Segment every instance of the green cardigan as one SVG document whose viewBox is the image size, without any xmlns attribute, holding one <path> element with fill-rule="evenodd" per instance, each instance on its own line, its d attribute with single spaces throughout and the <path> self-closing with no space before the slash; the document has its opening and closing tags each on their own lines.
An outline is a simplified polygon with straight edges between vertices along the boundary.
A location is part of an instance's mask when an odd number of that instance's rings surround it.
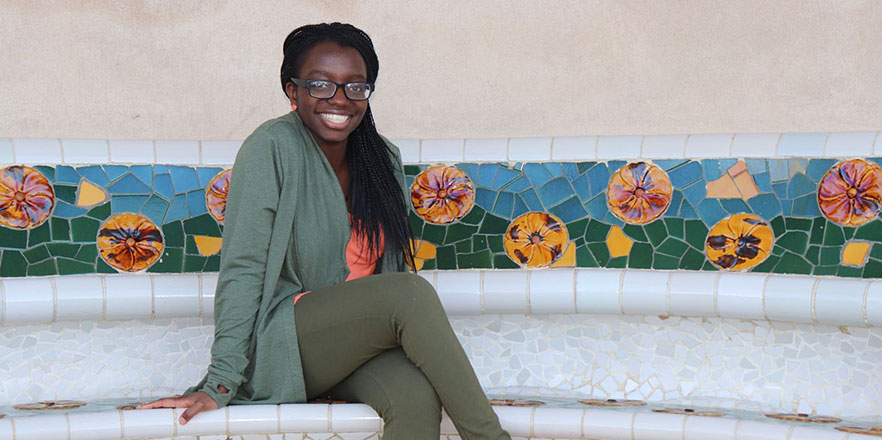
<svg viewBox="0 0 882 440">
<path fill-rule="evenodd" d="M 304 291 L 317 289 L 343 282 L 349 273 L 345 260 L 345 249 L 351 234 L 345 201 L 337 178 L 327 159 L 295 111 L 262 124 L 245 140 L 236 157 L 227 200 L 221 262 L 215 299 L 215 337 L 211 351 L 211 360 L 206 378 L 186 392 L 204 391 L 222 408 L 228 404 L 295 403 L 307 401 L 294 320 L 293 295 Z M 405 270 L 401 252 L 387 247 L 379 266 L 381 273 Z M 398 149 L 387 141 L 394 154 L 392 161 L 397 165 L 396 176 L 404 192 L 403 168 Z M 230 392 L 220 393 L 217 386 L 222 384 Z"/>
</svg>

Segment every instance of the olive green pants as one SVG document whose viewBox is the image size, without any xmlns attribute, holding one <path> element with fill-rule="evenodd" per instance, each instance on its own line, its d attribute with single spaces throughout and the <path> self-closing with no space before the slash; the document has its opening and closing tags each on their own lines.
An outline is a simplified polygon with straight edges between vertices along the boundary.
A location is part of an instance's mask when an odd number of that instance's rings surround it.
<svg viewBox="0 0 882 440">
<path fill-rule="evenodd" d="M 449 322 L 436 293 L 428 282 L 414 274 L 398 273 L 371 276 L 314 291 L 300 298 L 295 306 L 295 319 L 307 394 L 310 399 L 322 397 L 366 403 L 375 409 L 384 421 L 384 440 L 438 440 L 442 405 L 464 439 L 511 439 L 499 423 Z"/>
</svg>

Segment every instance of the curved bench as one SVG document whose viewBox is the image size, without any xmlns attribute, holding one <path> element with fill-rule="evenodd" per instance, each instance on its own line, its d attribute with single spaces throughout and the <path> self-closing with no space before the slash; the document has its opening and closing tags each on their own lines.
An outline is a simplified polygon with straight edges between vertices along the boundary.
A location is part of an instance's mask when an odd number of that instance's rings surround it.
<svg viewBox="0 0 882 440">
<path fill-rule="evenodd" d="M 369 406 L 361 404 L 307 404 L 232 406 L 198 415 L 186 425 L 178 425 L 177 420 L 182 410 L 163 409 L 151 410 L 119 410 L 115 408 L 123 400 L 93 402 L 80 410 L 60 410 L 53 414 L 21 415 L 22 411 L 0 420 L 0 440 L 130 440 L 150 438 L 197 439 L 256 438 L 235 436 L 262 435 L 258 438 L 314 438 L 325 438 L 329 435 L 338 435 L 343 438 L 374 439 L 382 430 L 382 421 Z M 845 422 L 822 424 L 776 420 L 755 412 L 732 410 L 710 409 L 725 415 L 712 417 L 654 412 L 665 407 L 661 404 L 614 408 L 588 407 L 573 400 L 547 398 L 547 405 L 532 407 L 499 406 L 494 408 L 501 422 L 514 438 L 531 439 L 680 440 L 845 440 L 871 439 L 879 437 L 841 431 L 834 428 L 845 426 L 871 428 L 867 423 Z M 442 435 L 449 439 L 459 439 L 454 426 L 445 414 L 441 428 Z M 695 409 L 696 414 L 709 409 Z"/>
</svg>

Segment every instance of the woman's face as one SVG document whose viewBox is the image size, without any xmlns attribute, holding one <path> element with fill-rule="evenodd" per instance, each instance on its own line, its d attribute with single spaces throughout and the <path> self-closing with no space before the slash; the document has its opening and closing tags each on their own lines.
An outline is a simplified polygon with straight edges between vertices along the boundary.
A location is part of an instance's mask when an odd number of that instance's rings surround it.
<svg viewBox="0 0 882 440">
<path fill-rule="evenodd" d="M 304 124 L 311 132 L 321 147 L 329 147 L 341 144 L 345 145 L 348 137 L 362 121 L 368 105 L 368 101 L 354 101 L 347 98 L 342 87 L 338 86 L 334 96 L 326 99 L 318 99 L 310 96 L 306 87 L 299 87 L 289 82 L 286 87 L 291 103 L 297 105 L 297 111 Z M 342 47 L 332 42 L 324 42 L 316 45 L 308 52 L 298 73 L 298 79 L 307 80 L 321 79 L 341 83 L 367 81 L 367 69 L 364 60 L 356 49 L 348 47 Z"/>
</svg>

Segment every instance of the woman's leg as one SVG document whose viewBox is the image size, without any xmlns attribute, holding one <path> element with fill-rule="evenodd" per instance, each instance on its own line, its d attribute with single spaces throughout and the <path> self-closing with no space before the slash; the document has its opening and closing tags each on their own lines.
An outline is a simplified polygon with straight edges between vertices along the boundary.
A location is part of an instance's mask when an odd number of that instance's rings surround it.
<svg viewBox="0 0 882 440">
<path fill-rule="evenodd" d="M 406 356 L 402 348 L 384 351 L 365 363 L 327 393 L 331 398 L 365 403 L 377 410 L 384 422 L 383 440 L 390 440 L 436 439 L 440 437 L 441 403 L 431 384 L 424 375 Z"/>
<path fill-rule="evenodd" d="M 402 347 L 406 356 L 428 379 L 461 435 L 466 439 L 510 439 L 509 435 L 502 430 L 463 350 L 451 328 L 436 293 L 429 283 L 416 275 L 400 273 L 375 275 L 317 290 L 301 298 L 295 307 L 295 319 L 307 394 L 311 398 L 328 391 L 365 363 L 384 351 Z"/>
</svg>

